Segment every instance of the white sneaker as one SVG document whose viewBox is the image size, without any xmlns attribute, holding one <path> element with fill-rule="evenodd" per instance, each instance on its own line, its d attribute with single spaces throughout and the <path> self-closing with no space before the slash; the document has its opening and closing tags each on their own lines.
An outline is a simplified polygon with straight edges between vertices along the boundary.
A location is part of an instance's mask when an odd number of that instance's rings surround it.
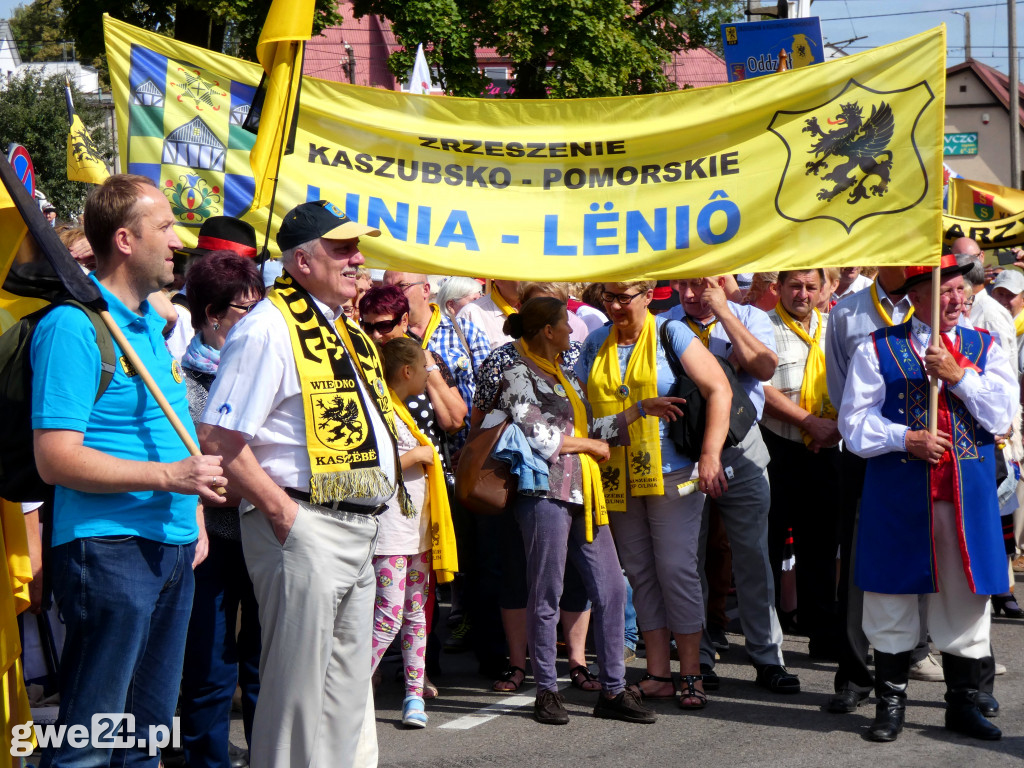
<svg viewBox="0 0 1024 768">
<path fill-rule="evenodd" d="M 994 675 L 1001 675 L 1005 674 L 1007 670 L 1006 666 L 998 662 L 995 662 L 994 667 Z"/>
<path fill-rule="evenodd" d="M 918 662 L 911 665 L 909 672 L 909 678 L 913 680 L 932 682 L 944 682 L 944 677 L 943 670 L 941 666 L 930 653 L 925 658 Z"/>
</svg>

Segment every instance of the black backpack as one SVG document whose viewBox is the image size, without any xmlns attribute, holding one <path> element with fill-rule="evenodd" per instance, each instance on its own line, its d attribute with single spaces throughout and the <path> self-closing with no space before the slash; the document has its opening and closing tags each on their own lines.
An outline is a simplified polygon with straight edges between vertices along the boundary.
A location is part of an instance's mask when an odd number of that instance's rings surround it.
<svg viewBox="0 0 1024 768">
<path fill-rule="evenodd" d="M 30 353 L 33 333 L 40 320 L 54 308 L 63 304 L 74 306 L 86 313 L 95 328 L 102 366 L 96 401 L 105 392 L 113 376 L 116 361 L 113 339 L 98 313 L 78 301 L 67 299 L 47 306 L 21 319 L 0 336 L 0 400 L 3 404 L 3 417 L 0 421 L 0 497 L 13 502 L 45 501 L 52 499 L 53 489 L 39 477 L 34 458 L 31 416 L 32 373 Z"/>
</svg>

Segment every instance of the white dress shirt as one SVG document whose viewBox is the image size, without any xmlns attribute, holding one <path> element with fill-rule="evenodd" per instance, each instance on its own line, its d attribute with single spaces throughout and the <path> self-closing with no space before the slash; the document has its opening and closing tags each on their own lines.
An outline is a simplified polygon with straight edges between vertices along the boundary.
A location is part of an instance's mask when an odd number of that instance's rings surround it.
<svg viewBox="0 0 1024 768">
<path fill-rule="evenodd" d="M 839 415 L 839 428 L 847 447 L 861 457 L 867 458 L 890 452 L 905 451 L 906 425 L 892 422 L 882 416 L 881 409 L 885 395 L 885 384 L 873 342 L 869 339 L 858 348 L 851 362 Z M 986 365 L 982 374 L 967 369 L 959 383 L 949 388 L 964 404 L 981 427 L 992 434 L 1002 434 L 1008 431 L 1016 408 L 1019 390 L 1004 352 L 998 344 L 994 343 L 989 347 Z M 916 318 L 911 319 L 911 346 L 922 359 L 930 340 L 931 328 Z M 955 333 L 951 331 L 945 334 L 951 341 L 955 341 Z M 940 395 L 946 384 L 940 380 Z"/>
<path fill-rule="evenodd" d="M 269 301 L 262 301 L 231 329 L 222 350 L 220 364 L 209 394 L 201 422 L 242 433 L 264 471 L 281 487 L 308 490 L 312 473 L 308 456 L 302 388 L 294 356 L 288 325 L 280 310 Z M 395 453 L 390 433 L 377 410 L 361 376 L 356 369 L 356 380 L 362 394 L 371 428 L 377 442 L 381 468 L 394 486 L 396 476 Z M 341 313 L 314 299 L 325 318 L 337 320 Z M 387 496 L 352 499 L 348 501 L 374 506 L 388 500 Z"/>
<path fill-rule="evenodd" d="M 455 319 L 465 319 L 477 325 L 488 337 L 492 351 L 506 343 L 513 341 L 511 337 L 505 334 L 503 328 L 506 316 L 488 294 L 473 302 L 466 304 L 459 312 Z"/>
</svg>

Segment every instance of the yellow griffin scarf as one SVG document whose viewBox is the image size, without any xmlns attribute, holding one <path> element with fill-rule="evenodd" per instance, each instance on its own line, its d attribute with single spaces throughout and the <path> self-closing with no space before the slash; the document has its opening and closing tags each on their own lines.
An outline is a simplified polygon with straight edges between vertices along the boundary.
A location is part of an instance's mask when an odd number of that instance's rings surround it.
<svg viewBox="0 0 1024 768">
<path fill-rule="evenodd" d="M 1024 335 L 1024 309 L 1014 318 L 1015 329 L 1015 333 L 1018 338 Z"/>
<path fill-rule="evenodd" d="M 396 414 L 408 428 L 420 445 L 431 447 L 433 454 L 433 463 L 427 467 L 428 493 L 431 520 L 430 527 L 432 546 L 432 565 L 437 583 L 447 583 L 452 581 L 458 569 L 457 549 L 444 472 L 439 455 L 428 438 L 421 432 L 404 403 L 393 391 L 389 390 Z"/>
<path fill-rule="evenodd" d="M 812 309 L 817 325 L 813 339 L 804 329 L 803 326 L 792 318 L 780 302 L 776 307 L 775 311 L 782 320 L 785 326 L 809 346 L 801 387 L 799 405 L 811 414 L 823 418 L 836 420 L 838 415 L 828 396 L 826 374 L 826 356 L 820 346 L 823 324 L 821 313 L 816 308 Z M 813 439 L 801 429 L 805 445 L 809 445 Z"/>
<path fill-rule="evenodd" d="M 595 416 L 600 417 L 620 413 L 639 401 L 657 396 L 657 334 L 655 317 L 648 313 L 628 363 L 623 382 L 618 354 L 618 332 L 614 325 L 595 358 L 589 374 L 587 391 Z M 626 508 L 626 483 L 627 471 L 629 493 L 633 496 L 662 495 L 664 491 L 658 419 L 642 418 L 629 425 L 629 459 L 627 463 L 627 447 L 611 447 L 611 457 L 601 472 L 609 510 L 624 512 Z"/>
<path fill-rule="evenodd" d="M 710 342 L 710 337 L 713 330 L 717 323 L 717 320 L 711 322 L 706 327 L 702 327 L 700 324 L 686 316 L 686 323 L 693 333 L 698 337 L 705 348 L 709 348 Z"/>
<path fill-rule="evenodd" d="M 427 349 L 430 338 L 439 325 L 441 319 L 441 315 L 439 307 L 436 303 L 431 303 L 431 316 L 425 328 L 421 341 L 421 348 Z"/>
<path fill-rule="evenodd" d="M 581 462 L 585 522 L 586 542 L 593 542 L 593 525 L 599 526 L 608 524 L 607 512 L 601 479 L 601 473 L 595 458 L 585 453 L 576 454 Z M 533 354 L 524 342 L 520 341 L 517 346 L 521 354 L 532 362 L 542 371 L 556 378 L 569 400 L 573 411 L 574 436 L 578 438 L 589 438 L 589 422 L 585 403 L 565 376 L 559 364 L 554 364 Z"/>
<path fill-rule="evenodd" d="M 518 311 L 507 302 L 492 282 L 490 293 L 490 297 L 495 304 L 503 313 L 507 317 L 515 313 Z"/>
<path fill-rule="evenodd" d="M 393 438 L 392 408 L 374 345 L 359 331 L 350 329 L 343 320 L 335 323 L 337 335 L 306 292 L 285 272 L 266 296 L 281 312 L 287 324 L 301 384 L 306 431 L 306 443 L 311 467 L 310 500 L 314 505 L 357 497 L 389 496 L 394 489 L 381 467 L 378 444 L 366 413 L 366 404 L 356 378 L 355 361 Z M 396 474 L 403 507 L 410 507 L 396 457 Z"/>
<path fill-rule="evenodd" d="M 893 327 L 895 324 L 891 317 L 880 302 L 877 290 L 877 282 L 873 282 L 870 287 L 870 291 L 873 304 L 876 311 L 885 324 L 889 327 Z M 905 317 L 904 322 L 908 322 L 915 312 L 913 306 Z M 1018 336 L 1022 330 L 1018 329 Z"/>
</svg>

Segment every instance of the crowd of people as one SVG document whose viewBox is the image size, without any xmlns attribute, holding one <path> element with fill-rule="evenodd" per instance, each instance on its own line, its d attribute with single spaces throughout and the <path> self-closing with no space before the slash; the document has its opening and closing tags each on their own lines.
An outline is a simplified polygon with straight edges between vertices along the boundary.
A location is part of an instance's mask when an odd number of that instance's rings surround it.
<svg viewBox="0 0 1024 768">
<path fill-rule="evenodd" d="M 239 688 L 250 766 L 375 765 L 373 690 L 385 652 L 397 645 L 405 688 L 401 722 L 410 729 L 427 726 L 438 650 L 472 651 L 494 693 L 516 692 L 533 677 L 539 724 L 569 723 L 556 677 L 559 624 L 573 687 L 595 693 L 594 715 L 639 724 L 655 723 L 657 699 L 700 711 L 719 688 L 715 652 L 727 646 L 724 600 L 733 588 L 753 682 L 776 695 L 796 694 L 801 683 L 782 658 L 783 630 L 807 635 L 810 657 L 837 663 L 829 713 L 853 713 L 874 691 L 877 710 L 867 738 L 892 742 L 902 730 L 909 679 L 946 681 L 946 728 L 979 739 L 998 739 L 990 615 L 1024 618 L 1011 587 L 1024 539 L 1020 389 L 1024 360 L 1024 275 L 1015 268 L 988 275 L 977 242 L 956 240 L 936 276 L 930 268 L 814 269 L 656 281 L 560 283 L 473 279 L 365 269 L 358 242 L 381 231 L 355 222 L 329 201 L 303 202 L 285 216 L 276 235 L 281 271 L 272 282 L 251 226 L 220 216 L 205 222 L 196 249 L 183 249 L 166 197 L 143 177 L 118 175 L 96 188 L 86 204 L 84 231 L 61 234 L 106 299 L 109 309 L 202 452 L 191 456 L 121 349 L 107 391 L 95 398 L 102 365 L 93 325 L 80 309 L 60 305 L 39 322 L 32 344 L 34 444 L 39 473 L 56 488 L 48 538 L 53 595 L 67 630 L 60 666 L 60 724 L 88 724 L 96 712 L 129 712 L 139 729 L 169 722 L 178 706 L 186 765 L 238 768 L 228 740 L 233 695 Z M 515 498 L 500 515 L 473 515 L 454 496 L 454 475 L 468 435 L 501 428 L 500 453 L 514 456 Z M 112 749 L 46 749 L 41 766 L 111 764 Z M 180 291 L 166 302 L 176 256 L 188 261 Z M 937 430 L 929 430 L 929 380 L 938 381 Z M 157 759 L 130 748 L 116 762 L 155 766 Z M 645 674 L 627 680 L 627 660 L 644 654 Z M 438 585 L 452 598 L 445 637 Z M 590 626 L 597 673 L 586 661 Z"/>
</svg>

